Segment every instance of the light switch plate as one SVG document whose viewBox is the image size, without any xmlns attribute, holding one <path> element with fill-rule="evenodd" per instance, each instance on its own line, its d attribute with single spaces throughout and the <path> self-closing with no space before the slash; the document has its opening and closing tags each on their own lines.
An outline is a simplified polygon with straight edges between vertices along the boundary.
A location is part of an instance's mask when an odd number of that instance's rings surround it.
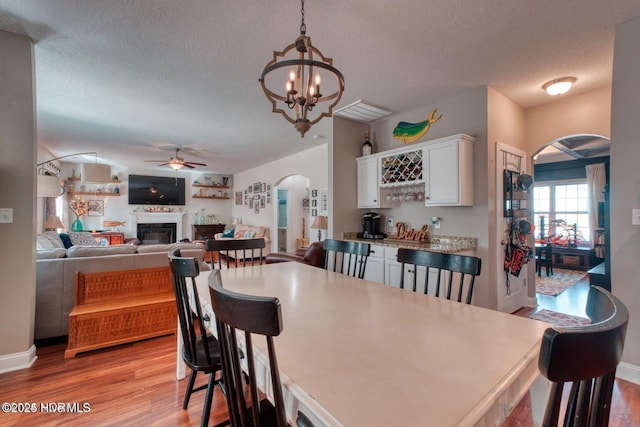
<svg viewBox="0 0 640 427">
<path fill-rule="evenodd" d="M 640 209 L 632 209 L 632 225 L 640 225 Z"/>
<path fill-rule="evenodd" d="M 0 208 L 0 223 L 13 223 L 13 209 L 11 208 Z"/>
</svg>

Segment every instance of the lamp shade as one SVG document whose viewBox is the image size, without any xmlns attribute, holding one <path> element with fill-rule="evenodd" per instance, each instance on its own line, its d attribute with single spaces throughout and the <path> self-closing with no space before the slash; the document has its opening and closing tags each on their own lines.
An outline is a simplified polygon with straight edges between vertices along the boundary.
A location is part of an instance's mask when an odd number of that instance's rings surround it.
<svg viewBox="0 0 640 427">
<path fill-rule="evenodd" d="M 111 182 L 111 167 L 108 165 L 96 163 L 82 163 L 81 175 L 82 181 L 88 183 L 102 183 Z"/>
<path fill-rule="evenodd" d="M 42 197 L 58 197 L 63 194 L 64 190 L 60 183 L 60 179 L 58 177 L 51 175 L 37 175 L 37 196 Z"/>
<path fill-rule="evenodd" d="M 310 228 L 314 229 L 325 230 L 328 228 L 328 218 L 325 216 L 320 215 L 316 217 L 315 217 L 314 221 Z"/>
<path fill-rule="evenodd" d="M 44 228 L 46 230 L 50 230 L 63 229 L 65 228 L 60 219 L 58 216 L 50 215 L 49 215 L 46 222 L 45 221 Z"/>
</svg>

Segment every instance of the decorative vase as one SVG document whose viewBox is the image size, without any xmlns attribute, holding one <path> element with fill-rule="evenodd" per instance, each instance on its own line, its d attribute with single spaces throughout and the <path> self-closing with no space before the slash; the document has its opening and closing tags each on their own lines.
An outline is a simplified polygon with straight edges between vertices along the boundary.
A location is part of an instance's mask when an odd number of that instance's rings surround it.
<svg viewBox="0 0 640 427">
<path fill-rule="evenodd" d="M 71 231 L 75 232 L 79 232 L 83 230 L 83 225 L 79 218 L 76 218 L 72 223 L 71 227 Z"/>
</svg>

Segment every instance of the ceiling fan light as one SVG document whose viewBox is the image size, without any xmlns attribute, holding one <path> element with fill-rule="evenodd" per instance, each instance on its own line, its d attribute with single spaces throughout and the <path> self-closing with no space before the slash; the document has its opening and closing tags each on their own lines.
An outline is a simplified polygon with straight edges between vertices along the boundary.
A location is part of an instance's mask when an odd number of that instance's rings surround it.
<svg viewBox="0 0 640 427">
<path fill-rule="evenodd" d="M 569 91 L 573 84 L 577 79 L 574 77 L 565 77 L 563 78 L 555 79 L 545 83 L 542 87 L 548 94 L 554 96 L 563 94 Z"/>
<path fill-rule="evenodd" d="M 168 165 L 173 169 L 177 171 L 183 168 L 184 165 L 182 163 L 172 162 Z"/>
</svg>

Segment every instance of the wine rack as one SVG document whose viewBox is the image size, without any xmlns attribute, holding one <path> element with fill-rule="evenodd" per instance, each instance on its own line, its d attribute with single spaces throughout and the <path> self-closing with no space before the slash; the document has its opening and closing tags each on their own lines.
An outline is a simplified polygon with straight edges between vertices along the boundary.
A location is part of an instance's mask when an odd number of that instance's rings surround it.
<svg viewBox="0 0 640 427">
<path fill-rule="evenodd" d="M 381 159 L 381 185 L 390 184 L 413 183 L 423 181 L 423 150 L 417 150 L 388 156 Z"/>
</svg>

